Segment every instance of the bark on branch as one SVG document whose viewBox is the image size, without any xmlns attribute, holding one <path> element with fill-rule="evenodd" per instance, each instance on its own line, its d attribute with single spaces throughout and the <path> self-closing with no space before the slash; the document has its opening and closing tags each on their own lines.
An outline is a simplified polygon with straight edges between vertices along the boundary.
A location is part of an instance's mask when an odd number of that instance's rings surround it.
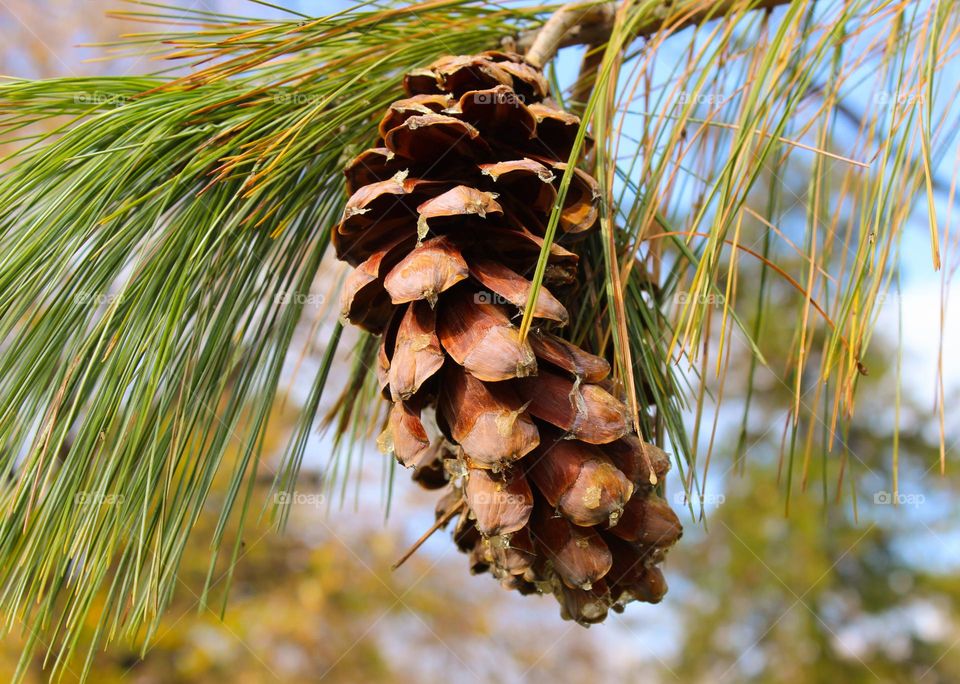
<svg viewBox="0 0 960 684">
<path fill-rule="evenodd" d="M 612 30 L 617 7 L 622 3 L 616 1 L 594 2 L 571 2 L 561 8 L 540 28 L 521 34 L 517 41 L 518 51 L 526 54 L 527 61 L 540 68 L 553 57 L 560 48 L 574 45 L 599 44 L 606 42 Z M 722 17 L 744 8 L 744 0 L 687 0 L 675 1 L 665 0 L 661 6 L 663 12 L 653 12 L 651 18 L 637 27 L 636 37 L 645 37 L 653 34 L 668 24 L 676 30 Z M 772 9 L 777 6 L 789 4 L 792 0 L 759 0 L 749 5 L 750 9 Z"/>
<path fill-rule="evenodd" d="M 617 2 L 607 2 L 599 3 L 595 1 L 590 3 L 576 2 L 565 5 L 550 17 L 544 25 L 530 36 L 532 41 L 527 47 L 523 43 L 524 38 L 522 35 L 518 45 L 526 54 L 527 61 L 534 66 L 540 68 L 555 55 L 558 49 L 566 44 L 582 44 L 586 42 L 594 42 L 580 39 L 570 43 L 563 42 L 581 34 L 587 27 L 594 26 L 605 28 L 608 37 L 613 22 Z"/>
</svg>

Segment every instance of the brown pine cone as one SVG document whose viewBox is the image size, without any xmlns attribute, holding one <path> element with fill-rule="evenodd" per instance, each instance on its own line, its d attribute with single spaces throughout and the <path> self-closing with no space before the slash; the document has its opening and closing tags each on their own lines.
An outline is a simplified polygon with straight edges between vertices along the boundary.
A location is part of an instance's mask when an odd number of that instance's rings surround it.
<svg viewBox="0 0 960 684">
<path fill-rule="evenodd" d="M 355 267 L 343 288 L 342 314 L 353 323 L 381 336 L 377 371 L 382 394 L 392 405 L 380 445 L 413 471 L 414 479 L 429 489 L 448 488 L 437 510 L 441 517 L 461 508 L 453 534 L 459 548 L 469 554 L 473 572 L 490 572 L 506 587 L 524 593 L 551 592 L 559 599 L 562 616 L 586 624 L 603 621 L 610 606 L 619 609 L 632 599 L 658 603 L 667 589 L 657 565 L 682 532 L 677 517 L 649 483 L 664 477 L 670 463 L 663 452 L 633 436 L 628 408 L 611 391 L 608 362 L 549 331 L 566 325 L 570 317 L 558 294 L 578 279 L 578 256 L 566 247 L 598 225 L 597 182 L 578 168 L 560 213 L 558 241 L 551 246 L 547 272 L 532 314 L 536 325 L 525 341 L 514 324 L 523 311 L 559 185 L 579 127 L 579 118 L 561 110 L 549 98 L 546 78 L 517 55 L 491 51 L 477 56 L 445 57 L 404 77 L 408 97 L 393 103 L 379 125 L 380 142 L 348 163 L 345 171 L 350 198 L 333 238 L 337 256 Z"/>
</svg>

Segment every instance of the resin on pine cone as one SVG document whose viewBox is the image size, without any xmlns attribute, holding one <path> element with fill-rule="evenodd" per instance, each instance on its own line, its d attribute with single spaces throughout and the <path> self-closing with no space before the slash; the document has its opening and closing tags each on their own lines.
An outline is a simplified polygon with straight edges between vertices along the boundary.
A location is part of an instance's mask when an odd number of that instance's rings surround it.
<svg viewBox="0 0 960 684">
<path fill-rule="evenodd" d="M 353 323 L 381 336 L 377 373 L 383 397 L 393 403 L 379 445 L 413 470 L 413 478 L 428 489 L 447 488 L 438 505 L 438 516 L 455 517 L 454 542 L 469 555 L 473 572 L 491 572 L 504 586 L 522 593 L 553 593 L 565 617 L 586 624 L 602 621 L 611 607 L 619 611 L 631 599 L 658 603 L 667 589 L 657 565 L 682 533 L 678 518 L 653 488 L 670 466 L 664 453 L 633 435 L 628 408 L 615 394 L 608 361 L 557 336 L 570 319 L 562 297 L 578 277 L 578 256 L 567 247 L 598 226 L 597 182 L 577 168 L 560 212 L 558 239 L 551 245 L 544 282 L 534 306 L 532 334 L 522 340 L 516 324 L 527 302 L 531 280 L 580 121 L 550 100 L 544 75 L 517 55 L 489 51 L 477 56 L 445 57 L 404 77 L 408 97 L 395 101 L 379 123 L 379 144 L 350 161 L 345 170 L 349 199 L 333 240 L 338 257 L 355 267 L 343 287 L 342 314 Z"/>
</svg>

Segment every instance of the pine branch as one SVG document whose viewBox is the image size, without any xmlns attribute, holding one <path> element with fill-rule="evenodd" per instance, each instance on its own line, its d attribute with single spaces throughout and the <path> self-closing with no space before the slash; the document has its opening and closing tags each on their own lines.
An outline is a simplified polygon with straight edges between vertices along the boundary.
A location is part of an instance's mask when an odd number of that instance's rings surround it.
<svg viewBox="0 0 960 684">
<path fill-rule="evenodd" d="M 517 48 L 526 55 L 527 60 L 536 66 L 544 66 L 560 48 L 578 45 L 598 45 L 606 42 L 612 30 L 618 8 L 622 2 L 600 2 L 571 2 L 553 14 L 540 29 L 524 32 L 516 41 Z M 634 37 L 645 37 L 654 34 L 668 24 L 674 31 L 724 17 L 744 9 L 757 10 L 761 9 L 770 10 L 778 6 L 789 4 L 792 0 L 688 0 L 676 3 L 666 1 L 650 12 L 651 16 L 648 20 L 637 25 L 633 33 Z"/>
<path fill-rule="evenodd" d="M 541 28 L 530 36 L 532 42 L 526 46 L 522 36 L 517 46 L 525 53 L 527 61 L 538 68 L 543 67 L 556 53 L 566 40 L 576 40 L 566 44 L 572 44 L 597 41 L 583 41 L 582 34 L 588 27 L 604 35 L 609 36 L 616 10 L 616 2 L 606 2 L 602 4 L 576 2 L 569 3 L 553 14 Z"/>
</svg>

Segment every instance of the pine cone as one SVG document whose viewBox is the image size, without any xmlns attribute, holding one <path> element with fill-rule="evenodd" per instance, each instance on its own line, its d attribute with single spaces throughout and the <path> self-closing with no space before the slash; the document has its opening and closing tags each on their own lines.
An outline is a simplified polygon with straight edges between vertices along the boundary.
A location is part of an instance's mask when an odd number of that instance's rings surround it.
<svg viewBox="0 0 960 684">
<path fill-rule="evenodd" d="M 517 55 L 489 51 L 478 56 L 445 57 L 404 77 L 408 97 L 395 102 L 379 123 L 380 143 L 349 162 L 345 171 L 350 198 L 333 238 L 338 257 L 356 267 L 343 287 L 342 312 L 353 323 L 381 336 L 377 371 L 382 394 L 393 404 L 379 445 L 413 470 L 413 478 L 431 490 L 447 486 L 437 516 L 460 510 L 453 538 L 470 557 L 473 572 L 491 572 L 506 587 L 524 593 L 551 592 L 559 599 L 564 617 L 586 624 L 602 621 L 610 607 L 620 610 L 631 599 L 658 603 L 667 589 L 657 565 L 682 532 L 677 517 L 649 483 L 663 478 L 670 463 L 662 452 L 632 435 L 628 408 L 611 391 L 609 362 L 549 332 L 567 324 L 570 314 L 555 294 L 576 281 L 578 256 L 565 247 L 598 225 L 597 182 L 577 168 L 559 218 L 560 237 L 551 247 L 544 283 L 533 310 L 534 330 L 522 341 L 515 323 L 527 302 L 530 280 L 580 121 L 551 102 L 545 77 Z M 424 422 L 428 408 L 442 434 L 431 440 Z"/>
</svg>

